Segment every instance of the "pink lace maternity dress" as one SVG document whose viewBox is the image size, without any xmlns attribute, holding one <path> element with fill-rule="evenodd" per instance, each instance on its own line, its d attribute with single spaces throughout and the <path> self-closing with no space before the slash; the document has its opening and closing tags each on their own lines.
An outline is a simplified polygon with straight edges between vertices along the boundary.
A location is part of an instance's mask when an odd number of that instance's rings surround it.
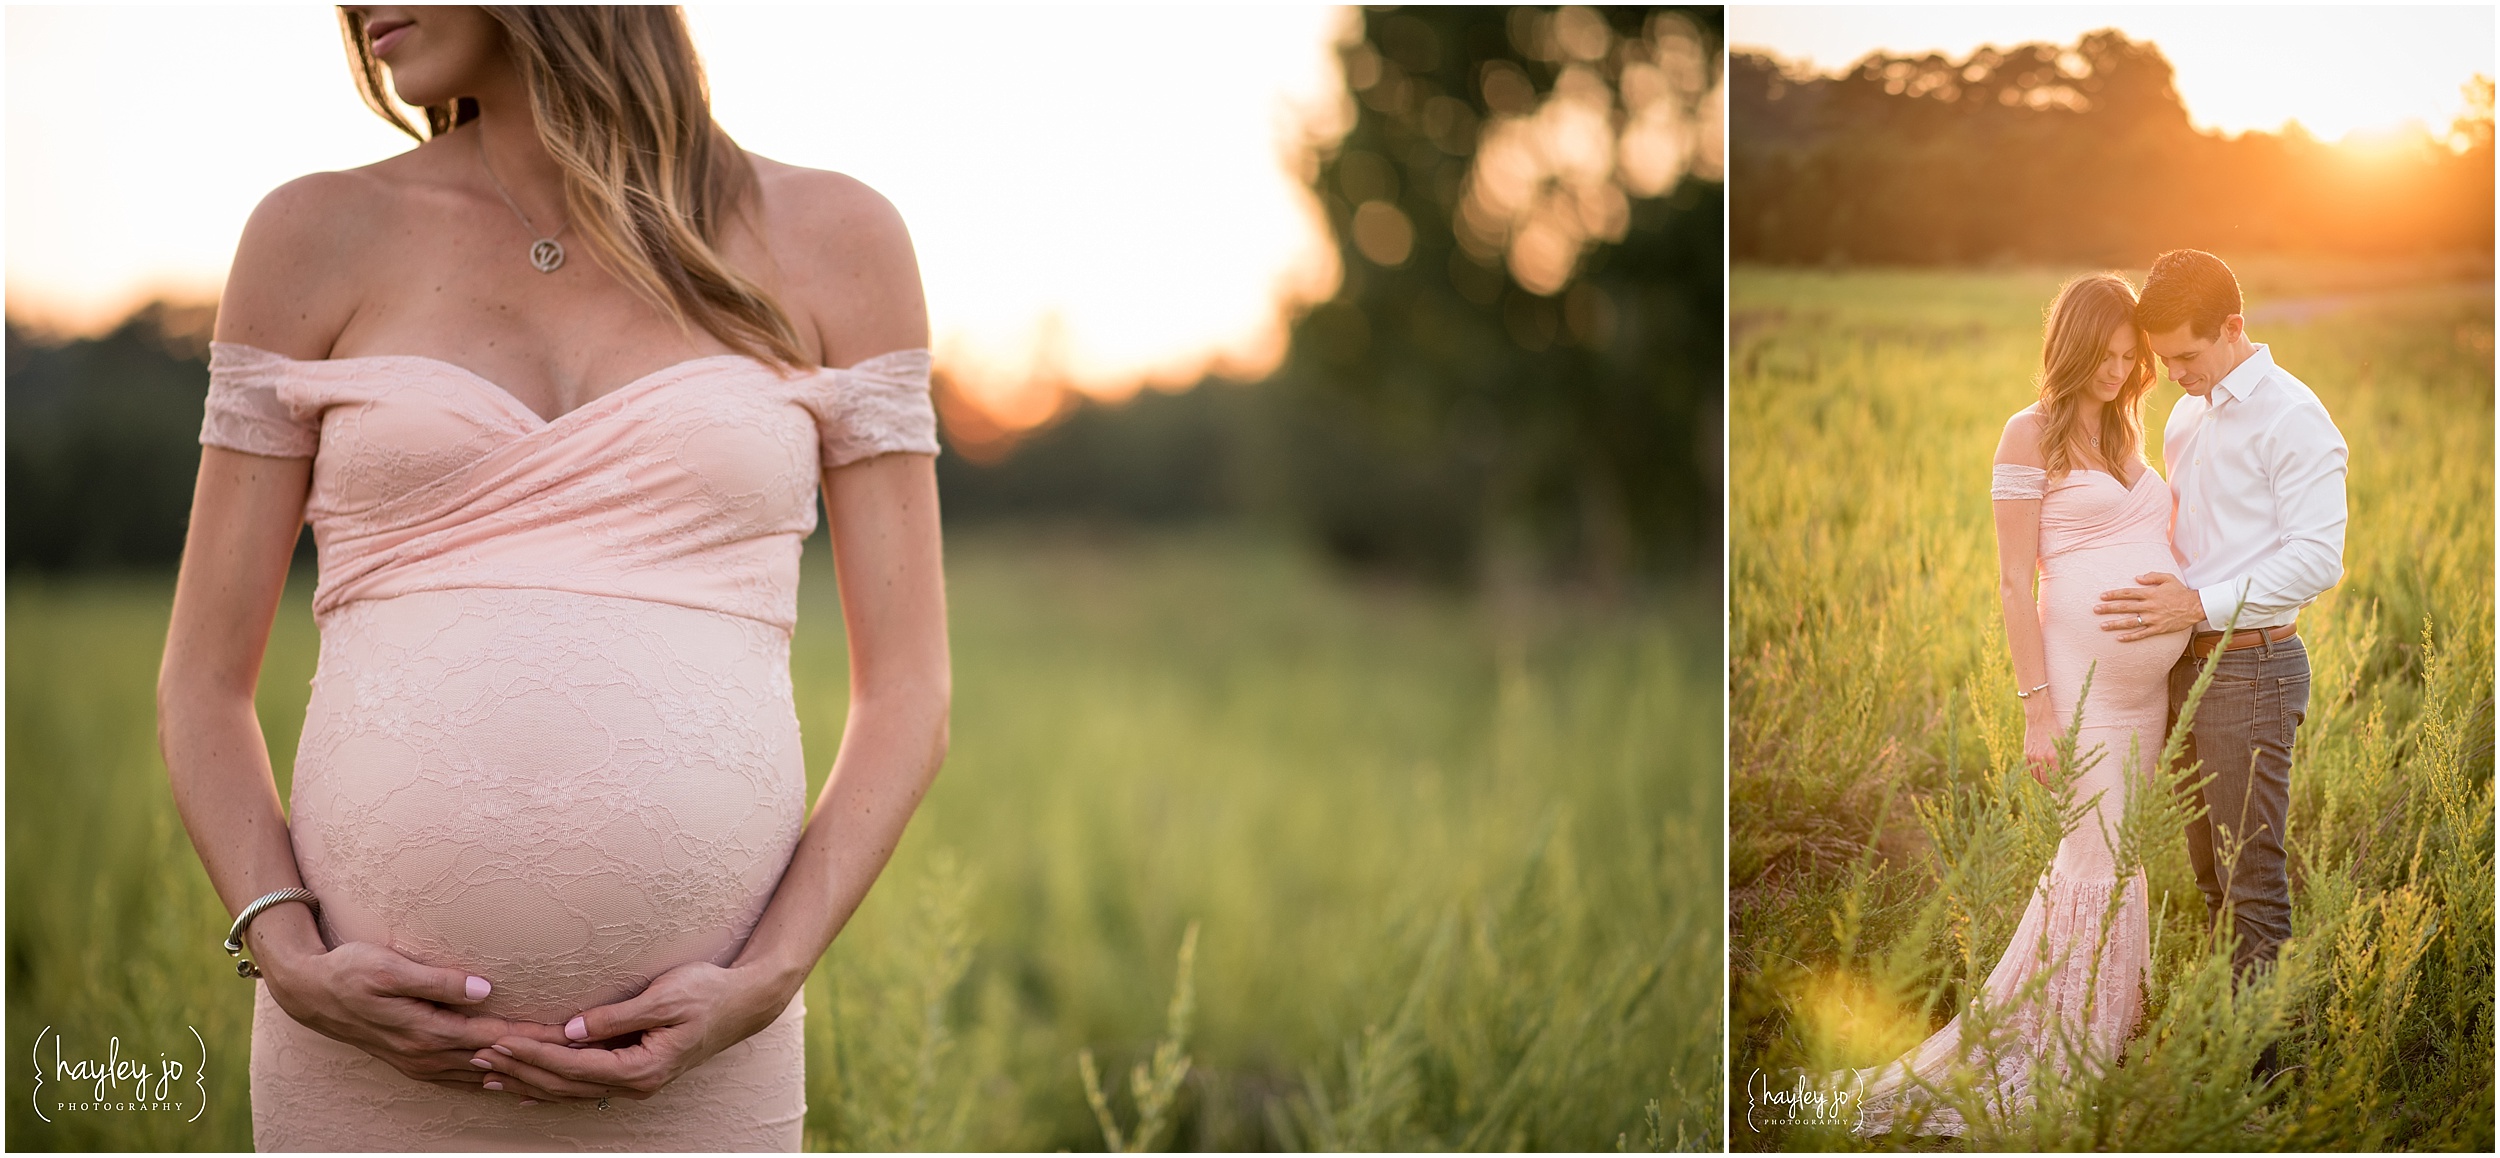
<svg viewBox="0 0 2500 1158">
<path fill-rule="evenodd" d="M 320 656 L 293 773 L 290 827 L 304 883 L 321 897 L 324 940 L 380 942 L 418 961 L 489 977 L 484 1013 L 551 1023 L 632 994 L 680 963 L 733 961 L 759 918 L 795 848 L 805 812 L 805 774 L 787 664 L 802 540 L 814 527 L 820 469 L 887 452 L 936 453 L 925 350 L 786 377 L 747 356 L 700 357 L 649 374 L 549 422 L 479 375 L 431 357 L 378 355 L 309 362 L 223 342 L 214 346 L 202 443 L 258 454 L 314 459 L 307 512 L 318 546 Z M 802 1000 L 794 998 L 774 1023 L 644 1100 L 521 1106 L 514 1095 L 457 1090 L 408 1079 L 370 1055 L 299 1025 L 258 986 L 250 1062 L 255 1145 L 264 1150 L 484 1149 L 797 1150 L 804 1110 Z"/>
<path fill-rule="evenodd" d="M 2050 704 L 2060 721 L 2071 721 L 2079 697 L 2086 699 L 2077 749 L 2080 762 L 2100 753 L 2074 784 L 2077 799 L 2091 804 L 2063 840 L 1978 999 L 2012 1012 L 1996 1040 L 1964 1040 L 1965 1017 L 1958 1016 L 1899 1062 L 1843 1076 L 1861 1091 L 1859 1134 L 1887 1133 L 1914 1106 L 1925 1106 L 1918 1133 L 1961 1135 L 1967 1126 L 1955 1109 L 1929 1103 L 1910 1078 L 1943 1089 L 1957 1063 L 1993 1078 L 1992 1111 L 2009 1117 L 2031 1109 L 2031 1065 L 2063 1066 L 2059 1035 L 2085 1046 L 2096 1064 L 2116 1056 L 2137 1021 L 2149 959 L 2149 918 L 2142 870 L 2120 882 L 2114 845 L 2130 788 L 2158 756 L 2165 728 L 2168 673 L 2188 642 L 2185 630 L 2122 644 L 2091 610 L 2104 590 L 2129 586 L 2143 573 L 2178 571 L 2168 535 L 2173 502 L 2166 482 L 2148 466 L 2131 487 L 2103 471 L 2077 469 L 2053 481 L 2039 468 L 2000 464 L 1994 470 L 1993 499 L 2041 501 L 2037 605 L 2048 669 Z M 2121 895 L 2115 921 L 2103 929 L 2114 892 Z"/>
</svg>

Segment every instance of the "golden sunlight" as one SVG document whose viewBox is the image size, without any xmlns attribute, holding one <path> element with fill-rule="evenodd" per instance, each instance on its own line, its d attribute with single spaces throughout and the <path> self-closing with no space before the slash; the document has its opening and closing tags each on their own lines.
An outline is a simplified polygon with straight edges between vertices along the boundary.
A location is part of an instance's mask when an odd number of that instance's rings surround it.
<svg viewBox="0 0 2500 1158">
<path fill-rule="evenodd" d="M 1821 971 L 1808 983 L 1799 1014 L 1802 1029 L 1808 1034 L 1807 1056 L 1831 1058 L 1859 1066 L 1881 1064 L 1920 1044 L 1931 1030 L 1925 1019 L 1904 1009 L 1848 970 L 1835 968 Z"/>
<path fill-rule="evenodd" d="M 1724 161 L 1716 130 L 1724 89 L 1713 89 L 1701 32 L 1682 14 L 1653 15 L 1643 34 L 1625 46 L 1633 55 L 1622 72 L 1622 97 L 1630 114 L 1618 133 L 1613 112 L 1616 94 L 1593 66 L 1617 48 L 1607 24 L 1587 7 L 1565 7 L 1537 26 L 1551 39 L 1555 57 L 1566 62 L 1550 93 L 1539 103 L 1525 75 L 1514 66 L 1488 67 L 1483 86 L 1495 111 L 1479 143 L 1456 220 L 1458 242 L 1481 260 L 1502 257 L 1518 283 L 1538 294 L 1556 294 L 1569 282 L 1582 255 L 1597 242 L 1621 240 L 1630 220 L 1630 197 L 1657 197 L 1682 178 L 1688 165 L 1702 179 L 1717 180 Z M 1681 110 L 1697 101 L 1705 128 L 1695 125 Z M 1362 242 L 1363 219 L 1355 221 L 1358 245 Z"/>
<path fill-rule="evenodd" d="M 856 175 L 895 202 L 914 232 L 941 366 L 953 383 L 1009 428 L 1046 418 L 1063 386 L 1114 397 L 1149 383 L 1179 386 L 1210 372 L 1256 377 L 1282 357 L 1284 310 L 1335 291 L 1337 257 L 1294 155 L 1308 133 L 1344 127 L 1336 46 L 1346 13 L 1317 6 L 1219 12 L 1190 9 L 949 9 L 690 6 L 723 126 L 759 154 Z M 76 332 L 111 323 L 149 297 L 213 298 L 246 215 L 264 192 L 302 173 L 371 163 L 408 145 L 357 101 L 329 8 L 158 8 L 138 9 L 11 8 L 8 13 L 7 293 L 11 317 Z"/>
</svg>

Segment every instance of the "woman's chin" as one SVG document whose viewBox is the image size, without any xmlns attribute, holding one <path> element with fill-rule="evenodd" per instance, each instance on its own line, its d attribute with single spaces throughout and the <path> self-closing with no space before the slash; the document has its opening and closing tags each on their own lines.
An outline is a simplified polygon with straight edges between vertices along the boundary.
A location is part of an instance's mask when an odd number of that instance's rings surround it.
<svg viewBox="0 0 2500 1158">
<path fill-rule="evenodd" d="M 418 82 L 412 83 L 402 78 L 402 69 L 393 69 L 392 90 L 396 98 L 403 104 L 416 108 L 449 104 L 454 99 L 443 86 Z"/>
</svg>

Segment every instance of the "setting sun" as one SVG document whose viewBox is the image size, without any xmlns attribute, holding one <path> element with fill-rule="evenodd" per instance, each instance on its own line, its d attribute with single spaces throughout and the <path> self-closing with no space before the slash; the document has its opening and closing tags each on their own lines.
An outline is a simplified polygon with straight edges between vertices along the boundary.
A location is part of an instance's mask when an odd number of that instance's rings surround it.
<svg viewBox="0 0 2500 1158">
<path fill-rule="evenodd" d="M 1292 157 L 1304 131 L 1343 115 L 1334 49 L 1344 13 L 1316 6 L 1233 13 L 1135 8 L 942 10 L 697 6 L 687 10 L 724 127 L 759 154 L 858 176 L 895 202 L 915 235 L 942 368 L 1002 421 L 1017 426 L 1047 415 L 1061 385 L 1116 396 L 1148 382 L 1182 385 L 1209 371 L 1256 377 L 1282 355 L 1282 311 L 1333 291 L 1337 260 Z M 109 323 L 152 295 L 198 300 L 216 295 L 245 216 L 268 189 L 305 172 L 369 164 L 409 144 L 356 101 L 331 10 L 306 8 L 71 9 L 14 7 L 8 14 L 8 304 L 12 317 L 77 331 Z"/>
</svg>

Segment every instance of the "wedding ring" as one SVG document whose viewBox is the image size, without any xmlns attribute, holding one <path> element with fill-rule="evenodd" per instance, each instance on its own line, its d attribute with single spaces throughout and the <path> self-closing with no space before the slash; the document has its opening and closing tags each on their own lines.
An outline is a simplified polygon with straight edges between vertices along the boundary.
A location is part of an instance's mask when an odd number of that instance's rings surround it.
<svg viewBox="0 0 2500 1158">
<path fill-rule="evenodd" d="M 2136 626 L 2139 628 L 2146 626 L 2144 618 L 2140 613 L 2136 617 Z"/>
<path fill-rule="evenodd" d="M 596 1104 L 597 1109 L 604 1111 L 610 1109 L 610 1103 L 608 1097 L 601 1097 Z"/>
</svg>

